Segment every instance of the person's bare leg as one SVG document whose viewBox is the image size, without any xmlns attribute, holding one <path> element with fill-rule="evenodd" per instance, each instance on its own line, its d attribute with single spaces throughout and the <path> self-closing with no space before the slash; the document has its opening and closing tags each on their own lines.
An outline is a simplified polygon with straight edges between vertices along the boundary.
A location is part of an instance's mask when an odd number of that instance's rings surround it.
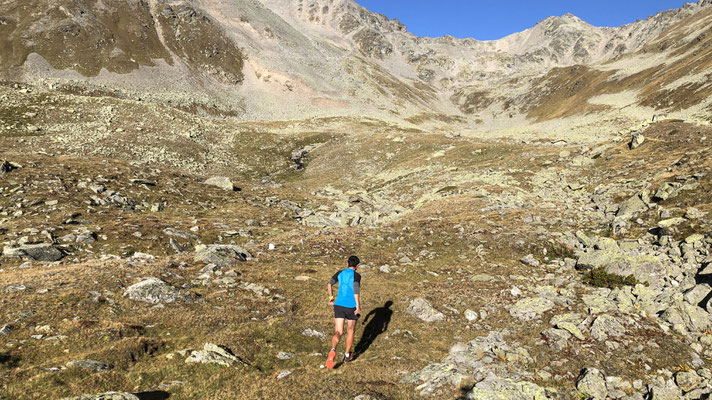
<svg viewBox="0 0 712 400">
<path fill-rule="evenodd" d="M 347 329 L 346 348 L 345 353 L 350 353 L 351 352 L 351 348 L 354 340 L 354 336 L 356 320 L 347 320 Z"/>
<path fill-rule="evenodd" d="M 332 348 L 336 348 L 338 345 L 340 341 L 340 339 L 343 334 L 344 322 L 344 318 L 336 318 L 335 321 L 335 332 L 333 336 L 332 337 Z"/>
</svg>

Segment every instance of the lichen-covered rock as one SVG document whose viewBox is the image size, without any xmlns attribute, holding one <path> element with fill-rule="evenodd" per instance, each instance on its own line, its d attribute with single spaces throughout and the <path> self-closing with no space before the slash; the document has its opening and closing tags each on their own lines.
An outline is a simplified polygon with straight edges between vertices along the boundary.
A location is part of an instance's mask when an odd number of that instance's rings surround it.
<svg viewBox="0 0 712 400">
<path fill-rule="evenodd" d="M 139 400 L 139 398 L 131 393 L 121 392 L 107 392 L 99 394 L 83 395 L 76 397 L 66 398 L 62 400 Z"/>
<path fill-rule="evenodd" d="M 467 399 L 476 400 L 544 400 L 552 398 L 548 394 L 546 390 L 531 382 L 518 382 L 511 379 L 506 379 L 494 377 L 490 377 L 476 384 L 470 392 L 466 396 Z"/>
<path fill-rule="evenodd" d="M 418 298 L 411 301 L 409 306 L 406 310 L 406 313 L 410 315 L 418 318 L 428 323 L 433 322 L 442 321 L 445 319 L 445 315 L 437 310 L 426 300 L 422 298 Z"/>
<path fill-rule="evenodd" d="M 618 337 L 625 334 L 625 328 L 613 317 L 604 313 L 603 315 L 598 316 L 591 326 L 591 334 L 596 340 L 600 341 L 607 340 L 609 336 Z"/>
<path fill-rule="evenodd" d="M 165 282 L 157 278 L 150 278 L 130 286 L 124 291 L 124 296 L 132 300 L 154 304 L 161 303 L 172 303 L 182 298 L 180 291 L 176 288 L 169 285 Z"/>
<path fill-rule="evenodd" d="M 220 268 L 224 268 L 236 266 L 239 263 L 246 261 L 251 255 L 248 251 L 241 247 L 236 245 L 225 245 L 216 244 L 212 245 L 200 245 L 196 246 L 194 260 L 196 262 L 203 262 L 207 264 L 213 263 Z"/>
<path fill-rule="evenodd" d="M 675 381 L 678 387 L 684 392 L 688 392 L 693 390 L 699 387 L 702 382 L 702 378 L 694 371 L 680 371 L 675 374 Z"/>
<path fill-rule="evenodd" d="M 661 318 L 672 325 L 674 329 L 680 332 L 687 330 L 693 332 L 701 332 L 712 327 L 712 316 L 702 308 L 682 301 L 677 301 L 668 308 L 661 314 Z"/>
<path fill-rule="evenodd" d="M 552 309 L 554 306 L 554 302 L 548 299 L 540 297 L 534 297 L 532 298 L 526 298 L 520 300 L 512 306 L 509 310 L 510 315 L 521 320 L 526 321 L 532 320 L 542 313 Z"/>
<path fill-rule="evenodd" d="M 185 363 L 217 364 L 223 366 L 231 366 L 237 363 L 237 364 L 246 365 L 240 358 L 233 354 L 231 350 L 226 347 L 217 345 L 210 343 L 205 343 L 203 350 L 197 351 L 192 351 L 185 361 Z"/>
<path fill-rule="evenodd" d="M 605 400 L 608 393 L 605 377 L 598 369 L 592 368 L 584 368 L 576 381 L 576 389 L 585 396 L 598 400 Z"/>
</svg>

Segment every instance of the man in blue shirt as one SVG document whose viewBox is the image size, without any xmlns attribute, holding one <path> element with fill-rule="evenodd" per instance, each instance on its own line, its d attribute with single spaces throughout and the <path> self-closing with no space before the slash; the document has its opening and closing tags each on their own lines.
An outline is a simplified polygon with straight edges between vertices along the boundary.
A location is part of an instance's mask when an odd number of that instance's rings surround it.
<svg viewBox="0 0 712 400">
<path fill-rule="evenodd" d="M 335 333 L 332 338 L 332 347 L 327 359 L 326 366 L 331 370 L 334 366 L 334 360 L 336 356 L 336 348 L 343 334 L 344 321 L 347 320 L 347 327 L 346 350 L 343 362 L 350 362 L 354 358 L 351 349 L 354 339 L 355 324 L 361 313 L 360 300 L 360 290 L 361 276 L 356 271 L 360 262 L 359 258 L 355 256 L 351 256 L 348 260 L 348 268 L 342 270 L 336 273 L 327 284 L 327 291 L 329 298 L 329 304 L 334 306 L 335 329 Z M 335 299 L 332 293 L 332 285 L 338 284 L 338 292 Z"/>
</svg>

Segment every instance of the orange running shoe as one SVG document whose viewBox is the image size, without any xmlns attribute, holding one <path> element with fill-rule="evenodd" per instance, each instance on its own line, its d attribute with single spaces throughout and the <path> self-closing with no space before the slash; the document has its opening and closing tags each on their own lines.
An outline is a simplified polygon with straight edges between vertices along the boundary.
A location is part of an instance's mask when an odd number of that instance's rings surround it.
<svg viewBox="0 0 712 400">
<path fill-rule="evenodd" d="M 334 361 L 336 356 L 336 352 L 335 349 L 332 348 L 328 355 L 328 357 L 326 363 L 326 367 L 329 369 L 333 369 L 334 367 Z"/>
</svg>

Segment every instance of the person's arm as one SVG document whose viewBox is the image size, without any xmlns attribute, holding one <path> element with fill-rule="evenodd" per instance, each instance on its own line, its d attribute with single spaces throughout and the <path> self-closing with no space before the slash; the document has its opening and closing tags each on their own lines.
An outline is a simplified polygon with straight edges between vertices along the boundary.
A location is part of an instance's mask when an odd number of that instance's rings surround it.
<svg viewBox="0 0 712 400">
<path fill-rule="evenodd" d="M 354 279 L 354 296 L 356 304 L 356 309 L 355 314 L 359 315 L 361 314 L 360 293 L 360 288 L 361 278 L 360 274 L 355 274 Z"/>
<path fill-rule="evenodd" d="M 333 296 L 332 287 L 332 286 L 338 282 L 338 276 L 340 272 L 337 272 L 330 280 L 327 284 L 327 292 L 329 300 L 329 305 L 333 305 L 335 301 L 335 297 Z"/>
<path fill-rule="evenodd" d="M 329 300 L 329 304 L 332 305 L 334 304 L 335 298 L 333 297 L 332 290 L 332 285 L 330 281 L 328 284 L 327 282 L 327 292 Z"/>
</svg>

